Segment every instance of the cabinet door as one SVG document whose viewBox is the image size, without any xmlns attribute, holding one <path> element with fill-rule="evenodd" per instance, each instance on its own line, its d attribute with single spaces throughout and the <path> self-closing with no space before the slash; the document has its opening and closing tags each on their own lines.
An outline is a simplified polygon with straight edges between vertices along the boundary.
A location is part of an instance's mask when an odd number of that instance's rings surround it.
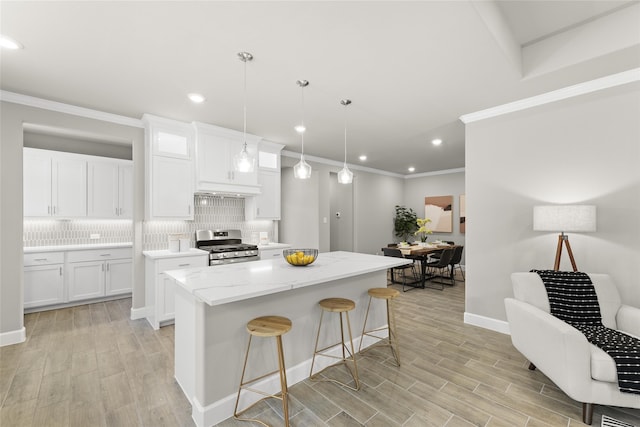
<svg viewBox="0 0 640 427">
<path fill-rule="evenodd" d="M 228 139 L 220 136 L 212 135 L 203 130 L 198 129 L 196 142 L 197 150 L 197 176 L 198 182 L 209 183 L 227 183 L 231 182 L 231 166 L 229 161 L 230 151 Z"/>
<path fill-rule="evenodd" d="M 42 306 L 64 302 L 63 264 L 55 264 L 51 265 L 33 266 L 24 268 L 24 308 L 28 308 Z"/>
<path fill-rule="evenodd" d="M 159 279 L 159 287 L 157 297 L 157 316 L 158 322 L 173 319 L 175 318 L 175 282 L 169 277 L 162 273 L 161 272 Z"/>
<path fill-rule="evenodd" d="M 119 168 L 117 163 L 99 162 L 89 162 L 87 166 L 88 170 L 87 172 L 88 178 L 87 182 L 88 188 L 88 210 L 87 214 L 89 217 L 106 218 L 118 218 Z"/>
<path fill-rule="evenodd" d="M 60 158 L 54 157 L 52 165 L 52 190 L 53 212 L 54 216 L 61 217 L 87 217 L 87 164 L 86 160 L 74 158 L 68 158 L 65 156 Z"/>
<path fill-rule="evenodd" d="M 132 291 L 132 262 L 129 258 L 125 260 L 112 260 L 105 262 L 106 266 L 105 295 L 115 295 L 124 293 L 128 293 Z"/>
<path fill-rule="evenodd" d="M 88 261 L 68 264 L 67 278 L 68 290 L 68 300 L 72 301 L 105 296 L 105 261 Z"/>
<path fill-rule="evenodd" d="M 187 219 L 193 219 L 193 203 L 194 197 L 193 186 L 192 165 L 190 161 L 158 156 L 153 156 L 153 176 L 151 201 L 152 207 L 152 217 L 156 218 Z"/>
<path fill-rule="evenodd" d="M 24 149 L 23 161 L 23 171 L 24 217 L 39 217 L 50 216 L 52 211 L 51 204 L 51 174 L 52 170 L 51 165 L 51 157 L 29 149 Z"/>
<path fill-rule="evenodd" d="M 134 184 L 133 177 L 133 166 L 127 166 L 121 165 L 119 168 L 119 192 L 118 190 L 119 197 L 118 201 L 119 209 L 119 218 L 125 219 L 129 219 L 133 218 L 133 188 Z"/>
<path fill-rule="evenodd" d="M 261 190 L 261 194 L 255 197 L 256 213 L 256 218 L 278 220 L 280 219 L 281 187 L 281 175 L 279 171 L 275 172 L 271 171 L 259 171 L 259 182 L 262 186 Z"/>
</svg>

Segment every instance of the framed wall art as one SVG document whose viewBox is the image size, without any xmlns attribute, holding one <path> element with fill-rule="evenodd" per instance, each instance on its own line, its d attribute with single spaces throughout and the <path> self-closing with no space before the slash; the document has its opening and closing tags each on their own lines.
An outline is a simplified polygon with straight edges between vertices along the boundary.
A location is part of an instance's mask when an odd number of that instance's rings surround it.
<svg viewBox="0 0 640 427">
<path fill-rule="evenodd" d="M 452 210 L 453 196 L 449 195 L 450 196 L 435 196 L 425 197 L 425 217 L 431 219 L 430 225 L 433 232 L 453 232 L 453 225 Z"/>
</svg>

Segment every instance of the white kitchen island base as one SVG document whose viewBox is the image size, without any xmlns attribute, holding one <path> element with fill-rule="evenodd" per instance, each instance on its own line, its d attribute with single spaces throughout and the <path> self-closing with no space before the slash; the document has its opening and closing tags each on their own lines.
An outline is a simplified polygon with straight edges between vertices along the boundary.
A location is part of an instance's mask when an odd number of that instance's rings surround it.
<svg viewBox="0 0 640 427">
<path fill-rule="evenodd" d="M 183 270 L 167 273 L 178 282 L 175 299 L 175 377 L 192 405 L 192 417 L 199 427 L 212 426 L 232 416 L 248 338 L 246 323 L 258 316 L 277 315 L 289 318 L 293 324 L 291 331 L 283 336 L 283 342 L 288 384 L 292 385 L 308 377 L 320 315 L 319 301 L 333 296 L 355 300 L 356 309 L 349 313 L 354 341 L 354 347 L 358 347 L 368 300 L 367 290 L 373 287 L 387 287 L 386 269 L 410 262 L 402 259 L 344 252 L 320 254 L 316 263 L 306 267 L 292 267 L 282 260 L 270 260 L 239 264 L 225 270 L 219 266 L 202 269 Z M 253 340 L 247 371 L 248 377 L 255 377 L 274 370 L 277 366 L 277 354 L 274 339 L 260 338 Z M 339 317 L 326 314 L 320 341 L 326 345 L 340 342 Z M 367 326 L 376 327 L 386 325 L 386 307 L 383 303 L 372 305 Z M 270 392 L 278 392 L 280 384 L 276 374 L 254 387 Z M 336 362 L 328 358 L 316 359 L 316 367 L 320 369 Z M 242 407 L 262 396 L 243 393 Z M 376 342 L 374 338 L 366 337 L 364 347 Z M 238 290 L 244 288 L 244 297 Z M 211 285 L 204 287 L 205 281 Z"/>
</svg>

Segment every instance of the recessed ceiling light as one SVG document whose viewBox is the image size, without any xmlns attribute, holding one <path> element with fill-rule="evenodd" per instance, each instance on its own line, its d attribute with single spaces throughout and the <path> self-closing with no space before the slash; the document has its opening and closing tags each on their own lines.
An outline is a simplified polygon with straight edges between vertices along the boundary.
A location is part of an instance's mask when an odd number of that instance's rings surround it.
<svg viewBox="0 0 640 427">
<path fill-rule="evenodd" d="M 205 101 L 206 99 L 203 95 L 196 93 L 191 93 L 187 95 L 189 96 L 188 97 L 192 102 L 197 103 L 201 103 Z"/>
<path fill-rule="evenodd" d="M 409 172 L 413 172 L 415 171 L 415 167 L 409 167 L 408 170 Z"/>
<path fill-rule="evenodd" d="M 442 144 L 442 139 L 436 138 L 438 139 L 434 139 L 431 141 L 433 145 L 437 146 Z"/>
<path fill-rule="evenodd" d="M 24 48 L 23 47 L 23 45 L 11 38 L 3 35 L 1 36 L 0 37 L 0 46 L 6 48 L 15 50 Z"/>
<path fill-rule="evenodd" d="M 367 159 L 367 156 L 365 155 L 361 155 L 360 157 L 359 155 L 359 160 L 364 161 L 368 160 Z"/>
<path fill-rule="evenodd" d="M 306 131 L 306 127 L 303 125 L 297 125 L 293 128 L 299 133 L 304 133 Z"/>
</svg>

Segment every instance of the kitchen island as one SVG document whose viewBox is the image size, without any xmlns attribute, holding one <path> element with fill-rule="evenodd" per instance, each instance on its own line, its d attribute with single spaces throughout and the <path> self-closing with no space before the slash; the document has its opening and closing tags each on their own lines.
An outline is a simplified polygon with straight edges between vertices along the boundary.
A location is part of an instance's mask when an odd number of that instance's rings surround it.
<svg viewBox="0 0 640 427">
<path fill-rule="evenodd" d="M 294 326 L 283 338 L 288 384 L 292 385 L 308 377 L 320 315 L 319 300 L 338 296 L 356 301 L 356 309 L 350 312 L 354 346 L 358 346 L 368 299 L 367 290 L 373 287 L 387 287 L 386 269 L 407 264 L 412 260 L 347 252 L 320 253 L 314 264 L 303 267 L 290 266 L 283 258 L 165 272 L 176 282 L 175 303 L 175 377 L 192 406 L 192 417 L 199 427 L 212 426 L 232 415 L 248 337 L 246 326 L 248 321 L 258 316 L 277 315 L 290 318 Z M 253 342 L 247 373 L 251 377 L 273 370 L 277 365 L 275 339 L 257 339 Z M 326 317 L 320 339 L 327 344 L 340 341 L 338 315 Z M 373 304 L 369 316 L 368 327 L 386 325 L 386 309 L 384 304 Z M 266 378 L 257 388 L 273 392 L 279 389 L 279 381 L 275 376 Z M 318 369 L 335 362 L 327 358 L 321 358 L 324 365 L 316 363 Z M 368 336 L 362 346 L 370 345 L 376 340 Z"/>
</svg>

